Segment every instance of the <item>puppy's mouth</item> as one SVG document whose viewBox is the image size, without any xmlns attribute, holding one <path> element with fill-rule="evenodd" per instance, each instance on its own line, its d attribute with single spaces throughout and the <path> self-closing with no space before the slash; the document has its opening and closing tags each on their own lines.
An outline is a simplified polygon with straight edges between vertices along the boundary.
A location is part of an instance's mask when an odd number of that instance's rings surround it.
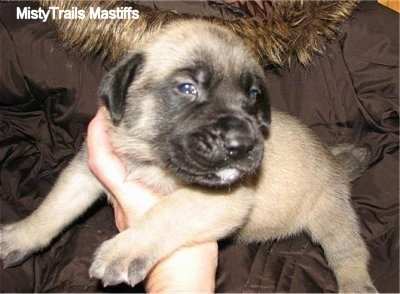
<svg viewBox="0 0 400 294">
<path fill-rule="evenodd" d="M 184 181 L 191 184 L 197 184 L 212 187 L 220 187 L 229 186 L 240 180 L 242 178 L 246 176 L 247 172 L 238 168 L 230 167 L 223 168 L 215 171 L 203 172 L 195 171 L 191 170 L 187 170 L 182 166 L 176 166 L 172 169 L 175 174 Z"/>
<path fill-rule="evenodd" d="M 233 159 L 227 158 L 221 162 L 211 162 L 207 161 L 203 158 L 198 158 L 196 153 L 193 154 L 193 150 L 183 150 L 179 148 L 170 153 L 167 165 L 168 167 L 175 175 L 186 183 L 195 184 L 212 187 L 224 187 L 232 185 L 251 174 L 254 174 L 261 164 L 263 153 L 263 144 L 259 143 L 249 152 L 241 158 L 237 158 Z"/>
</svg>

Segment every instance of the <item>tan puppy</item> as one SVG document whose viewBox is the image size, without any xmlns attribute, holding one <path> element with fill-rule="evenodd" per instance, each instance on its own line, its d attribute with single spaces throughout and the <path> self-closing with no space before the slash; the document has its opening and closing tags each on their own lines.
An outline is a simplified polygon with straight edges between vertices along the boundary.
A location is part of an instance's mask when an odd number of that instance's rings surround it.
<svg viewBox="0 0 400 294">
<path fill-rule="evenodd" d="M 91 276 L 101 279 L 107 285 L 124 282 L 133 285 L 141 281 L 158 261 L 184 245 L 219 239 L 235 234 L 240 241 L 251 242 L 284 237 L 304 230 L 323 247 L 326 257 L 336 276 L 341 292 L 367 292 L 375 290 L 368 273 L 368 251 L 359 233 L 356 216 L 350 204 L 350 181 L 360 175 L 367 161 L 367 150 L 347 145 L 327 150 L 307 128 L 290 116 L 275 110 L 270 111 L 263 71 L 238 37 L 224 28 L 202 21 L 183 21 L 173 23 L 141 45 L 106 76 L 101 89 L 102 102 L 108 109 L 114 147 L 130 171 L 130 178 L 139 180 L 167 196 L 148 211 L 134 226 L 102 244 L 96 253 L 90 272 Z M 104 189 L 87 168 L 85 147 L 61 175 L 54 188 L 35 212 L 23 221 L 1 227 L 1 256 L 6 267 L 20 263 L 36 251 L 47 246 L 51 240 L 96 200 Z"/>
</svg>

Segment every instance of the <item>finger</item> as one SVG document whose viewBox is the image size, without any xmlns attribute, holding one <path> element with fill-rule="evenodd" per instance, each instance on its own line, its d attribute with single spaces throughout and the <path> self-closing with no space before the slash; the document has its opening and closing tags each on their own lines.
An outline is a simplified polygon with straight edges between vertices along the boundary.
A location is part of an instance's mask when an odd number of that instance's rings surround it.
<svg viewBox="0 0 400 294">
<path fill-rule="evenodd" d="M 88 163 L 91 170 L 106 187 L 115 195 L 116 195 L 120 186 L 126 180 L 127 173 L 122 163 L 113 151 L 110 141 L 107 123 L 103 109 L 100 109 L 94 118 L 90 123 L 88 129 L 87 143 L 88 157 Z"/>
<path fill-rule="evenodd" d="M 128 218 L 127 217 L 123 211 L 119 206 L 120 205 L 114 205 L 114 213 L 115 223 L 117 228 L 120 232 L 128 228 L 129 226 L 127 222 Z"/>
</svg>

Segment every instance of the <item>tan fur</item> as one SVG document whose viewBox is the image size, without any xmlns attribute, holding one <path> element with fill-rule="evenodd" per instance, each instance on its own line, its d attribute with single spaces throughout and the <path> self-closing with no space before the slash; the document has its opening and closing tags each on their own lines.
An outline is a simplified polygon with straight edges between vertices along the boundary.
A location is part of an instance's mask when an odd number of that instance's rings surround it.
<svg viewBox="0 0 400 294">
<path fill-rule="evenodd" d="M 123 119 L 118 126 L 111 124 L 111 128 L 114 146 L 131 171 L 131 176 L 168 195 L 155 205 L 130 228 L 110 240 L 103 243 L 97 251 L 90 272 L 91 276 L 101 279 L 105 285 L 124 282 L 134 285 L 142 280 L 157 262 L 182 246 L 212 240 L 217 240 L 233 234 L 243 242 L 263 241 L 272 238 L 282 238 L 304 230 L 323 247 L 327 259 L 337 279 L 340 292 L 371 292 L 375 290 L 368 272 L 368 251 L 359 233 L 356 215 L 350 204 L 350 180 L 340 162 L 309 130 L 293 117 L 273 109 L 269 133 L 264 143 L 264 159 L 259 171 L 226 189 L 203 188 L 182 183 L 162 163 L 153 140 L 157 129 L 163 128 L 157 116 L 157 102 L 152 87 L 160 83 L 175 70 L 197 59 L 200 54 L 218 72 L 221 80 L 240 76 L 244 68 L 262 72 L 239 38 L 226 29 L 201 21 L 187 21 L 173 23 L 161 33 L 150 38 L 137 48 L 133 54 L 144 54 L 144 63 L 129 88 Z M 88 184 L 96 191 L 102 189 L 83 161 L 86 156 L 84 148 L 63 174 L 40 208 L 25 220 L 2 227 L 0 256 L 4 259 L 5 264 L 11 266 L 21 261 L 35 251 L 47 245 L 59 232 L 96 199 L 97 194 L 86 190 Z M 77 174 L 85 179 L 81 186 L 76 180 Z M 228 48 L 225 55 L 219 54 L 223 48 Z M 58 220 L 54 223 L 48 222 L 49 217 Z M 186 38 L 194 32 L 198 33 L 192 38 Z M 71 202 L 70 195 L 77 197 Z M 80 193 L 79 189 L 91 194 Z M 139 118 L 132 120 L 139 113 Z"/>
<path fill-rule="evenodd" d="M 358 1 L 349 0 L 343 1 L 310 1 L 296 0 L 288 1 L 276 0 L 263 3 L 265 18 L 241 18 L 230 20 L 225 20 L 217 18 L 203 17 L 208 20 L 225 26 L 240 36 L 256 57 L 261 63 L 266 65 L 271 63 L 282 66 L 289 64 L 293 59 L 297 59 L 303 64 L 309 64 L 313 53 L 323 53 L 325 40 L 331 40 L 337 35 L 340 26 L 357 6 Z M 64 19 L 56 20 L 55 24 L 57 28 L 63 43 L 69 47 L 76 47 L 84 54 L 90 54 L 99 53 L 109 61 L 113 62 L 119 59 L 128 51 L 136 47 L 141 41 L 159 30 L 165 25 L 173 21 L 198 17 L 166 11 L 152 9 L 127 2 L 94 0 L 90 1 L 50 0 L 41 0 L 43 7 L 57 6 L 64 9 L 75 7 L 88 11 L 89 7 L 100 7 L 104 9 L 114 9 L 118 7 L 131 5 L 140 10 L 140 18 L 136 20 L 92 20 L 88 19 L 68 20 Z M 229 9 L 231 3 L 221 3 Z"/>
</svg>

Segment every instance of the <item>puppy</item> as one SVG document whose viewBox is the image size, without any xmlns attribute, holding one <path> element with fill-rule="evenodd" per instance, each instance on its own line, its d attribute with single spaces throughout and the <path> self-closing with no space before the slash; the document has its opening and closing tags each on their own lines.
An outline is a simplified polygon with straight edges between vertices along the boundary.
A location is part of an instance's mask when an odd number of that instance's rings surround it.
<svg viewBox="0 0 400 294">
<path fill-rule="evenodd" d="M 133 285 L 143 280 L 153 266 L 160 260 L 184 245 L 219 239 L 232 235 L 245 242 L 260 242 L 273 238 L 281 238 L 304 230 L 323 247 L 326 257 L 336 276 L 340 292 L 375 292 L 368 271 L 368 252 L 359 232 L 356 216 L 350 204 L 350 181 L 360 175 L 368 160 L 368 150 L 347 145 L 327 150 L 311 132 L 293 117 L 270 108 L 263 71 L 238 37 L 222 27 L 198 20 L 174 22 L 141 44 L 105 76 L 100 93 L 101 101 L 107 108 L 113 145 L 130 170 L 129 178 L 137 180 L 166 195 L 130 228 L 102 244 L 95 254 L 89 275 L 102 280 L 106 286 L 123 282 Z M 5 267 L 17 265 L 36 251 L 45 247 L 68 225 L 88 208 L 105 190 L 88 169 L 86 150 L 84 146 L 61 175 L 53 189 L 38 209 L 27 218 L 16 223 L 2 226 L 0 255 Z"/>
</svg>

